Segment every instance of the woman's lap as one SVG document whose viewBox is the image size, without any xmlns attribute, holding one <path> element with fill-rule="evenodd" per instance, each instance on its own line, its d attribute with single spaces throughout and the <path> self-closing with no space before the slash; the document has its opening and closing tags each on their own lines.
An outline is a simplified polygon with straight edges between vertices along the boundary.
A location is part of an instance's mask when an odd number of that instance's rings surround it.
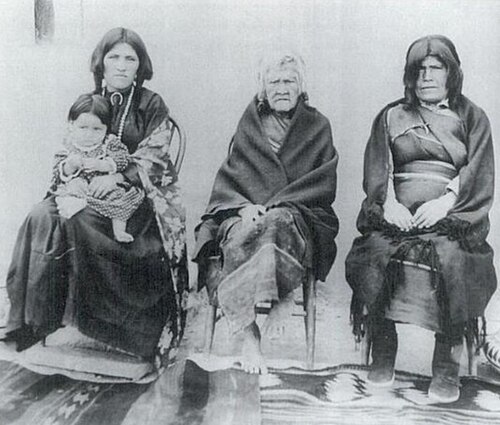
<svg viewBox="0 0 500 425">
<path fill-rule="evenodd" d="M 303 262 L 306 246 L 306 242 L 296 224 L 296 217 L 286 208 L 277 208 L 269 211 L 249 227 L 243 227 L 241 220 L 233 217 L 222 224 L 220 234 L 223 257 L 223 266 L 221 280 L 218 290 L 219 302 L 231 325 L 232 330 L 236 331 L 251 323 L 255 319 L 254 308 L 256 303 L 266 300 L 280 300 L 300 285 L 303 281 L 305 273 Z"/>
<path fill-rule="evenodd" d="M 128 228 L 136 239 L 131 245 L 117 243 L 114 239 L 110 220 L 87 208 L 68 220 L 60 218 L 52 196 L 35 206 L 20 229 L 8 278 L 9 296 L 12 304 L 8 330 L 16 329 L 26 323 L 45 329 L 45 333 L 55 330 L 61 323 L 63 314 L 66 307 L 65 322 L 72 322 L 87 335 L 142 355 L 151 355 L 157 342 L 168 316 L 175 307 L 168 264 L 165 258 L 153 211 L 145 202 L 130 220 Z"/>
<path fill-rule="evenodd" d="M 450 316 L 454 323 L 463 322 L 478 316 L 482 315 L 493 290 L 488 279 L 482 279 L 483 274 L 488 276 L 493 266 L 492 258 L 488 249 L 483 252 L 469 252 L 461 248 L 458 241 L 449 239 L 446 235 L 439 235 L 435 233 L 430 233 L 418 236 L 422 241 L 431 241 L 438 255 L 440 270 L 448 300 Z M 402 243 L 395 243 L 389 238 L 384 236 L 381 232 L 375 231 L 356 239 L 346 261 L 346 276 L 355 296 L 365 304 L 375 306 L 379 296 L 384 287 L 387 276 L 387 266 L 391 258 L 400 247 Z M 408 265 L 403 268 L 413 267 Z"/>
<path fill-rule="evenodd" d="M 113 237 L 111 221 L 92 210 L 87 208 L 73 218 L 76 268 L 78 272 L 73 287 L 76 291 L 70 298 L 75 300 L 74 318 L 79 329 L 86 334 L 121 348 L 149 356 L 157 343 L 169 314 L 173 314 L 175 307 L 173 289 L 168 262 L 164 253 L 153 210 L 149 204 L 143 203 L 129 221 L 127 229 L 134 237 L 134 241 L 129 244 L 118 243 Z"/>
</svg>

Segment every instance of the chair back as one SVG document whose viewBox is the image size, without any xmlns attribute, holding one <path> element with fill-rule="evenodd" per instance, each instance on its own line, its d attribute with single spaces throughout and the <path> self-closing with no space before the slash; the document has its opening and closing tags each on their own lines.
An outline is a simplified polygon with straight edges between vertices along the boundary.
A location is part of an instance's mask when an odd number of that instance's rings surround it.
<svg viewBox="0 0 500 425">
<path fill-rule="evenodd" d="M 184 158 L 186 149 L 187 140 L 186 135 L 183 129 L 179 124 L 176 119 L 169 115 L 169 120 L 171 127 L 171 141 L 170 146 L 177 145 L 177 150 L 175 156 L 171 154 L 171 158 L 175 158 L 173 164 L 177 174 L 180 172 Z"/>
</svg>

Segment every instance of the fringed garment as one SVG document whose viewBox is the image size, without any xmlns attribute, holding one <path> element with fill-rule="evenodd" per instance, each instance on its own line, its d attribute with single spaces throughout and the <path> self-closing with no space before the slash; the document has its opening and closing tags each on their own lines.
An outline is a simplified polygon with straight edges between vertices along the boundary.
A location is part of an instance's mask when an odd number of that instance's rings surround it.
<svg viewBox="0 0 500 425">
<path fill-rule="evenodd" d="M 484 112 L 466 98 L 461 97 L 455 110 L 446 109 L 432 111 L 424 107 L 410 107 L 400 102 L 390 105 L 381 112 L 375 121 L 365 154 L 364 188 L 367 195 L 358 218 L 358 228 L 363 235 L 355 240 L 346 260 L 346 278 L 353 290 L 352 314 L 355 321 L 355 331 L 360 329 L 363 305 L 372 313 L 385 309 L 385 316 L 396 321 L 416 324 L 456 339 L 475 326 L 476 319 L 481 316 L 496 286 L 492 249 L 485 240 L 489 228 L 488 213 L 493 199 L 493 157 L 490 127 Z M 420 205 L 445 194 L 447 190 L 458 190 L 458 197 L 455 205 L 448 215 L 431 228 L 403 232 L 383 219 L 383 204 L 387 195 L 388 184 L 393 184 L 397 200 L 414 214 Z M 392 167 L 393 181 L 389 177 Z"/>
<path fill-rule="evenodd" d="M 301 99 L 295 109 L 286 117 L 276 116 L 267 105 L 260 105 L 255 98 L 244 113 L 232 142 L 232 149 L 217 174 L 207 210 L 196 230 L 196 247 L 193 257 L 199 264 L 199 287 L 209 283 L 204 278 L 215 274 L 203 271 L 207 259 L 216 255 L 221 257 L 222 271 L 214 276 L 220 284 L 218 289 L 219 301 L 235 331 L 254 320 L 254 304 L 264 298 L 271 300 L 281 299 L 303 281 L 305 269 L 312 269 L 316 278 L 324 280 L 333 263 L 336 251 L 334 240 L 338 230 L 338 221 L 331 207 L 335 197 L 337 154 L 333 146 L 330 125 L 327 119 Z M 253 204 L 260 204 L 266 208 L 266 213 L 247 229 L 243 227 L 238 216 L 238 209 Z"/>
</svg>

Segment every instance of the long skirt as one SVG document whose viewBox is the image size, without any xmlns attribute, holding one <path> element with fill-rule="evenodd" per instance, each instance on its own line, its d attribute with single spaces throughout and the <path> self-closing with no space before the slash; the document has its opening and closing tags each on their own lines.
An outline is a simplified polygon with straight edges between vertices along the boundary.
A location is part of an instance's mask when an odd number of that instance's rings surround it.
<svg viewBox="0 0 500 425">
<path fill-rule="evenodd" d="M 276 208 L 270 210 L 254 223 L 245 227 L 239 217 L 233 217 L 224 221 L 220 227 L 218 236 L 222 250 L 223 264 L 220 283 L 217 290 L 219 303 L 229 323 L 232 332 L 237 332 L 255 321 L 255 304 L 264 301 L 279 301 L 303 283 L 306 271 L 304 265 L 307 236 L 307 229 L 303 220 L 299 213 L 288 208 Z"/>
<path fill-rule="evenodd" d="M 464 324 L 483 315 L 488 302 L 496 288 L 496 278 L 493 263 L 493 251 L 487 243 L 473 251 L 468 251 L 462 248 L 457 240 L 451 240 L 447 235 L 429 231 L 416 236 L 392 238 L 377 229 L 356 238 L 346 260 L 346 278 L 353 291 L 354 303 L 367 305 L 371 311 L 389 306 L 389 318 L 418 325 L 436 331 L 442 331 L 444 322 L 451 326 Z M 420 203 L 439 197 L 446 189 L 446 184 L 438 183 L 433 181 L 412 179 L 399 182 L 395 188 L 399 201 L 413 213 Z M 434 283 L 431 274 L 431 264 L 422 264 L 419 270 L 415 269 L 421 261 L 416 258 L 415 251 L 425 252 L 422 247 L 430 247 L 434 250 L 437 270 L 439 275 Z M 403 271 L 394 291 L 387 290 L 391 283 L 390 266 L 395 260 L 399 262 Z M 408 250 L 405 258 L 400 258 L 401 250 L 412 244 L 417 248 Z M 439 310 L 436 305 L 438 293 L 442 295 Z M 391 301 L 387 296 L 394 298 L 395 302 Z M 436 312 L 441 317 L 435 318 Z"/>
<path fill-rule="evenodd" d="M 114 240 L 111 221 L 90 208 L 86 208 L 70 219 L 63 219 L 58 215 L 54 197 L 50 197 L 35 206 L 20 229 L 7 279 L 7 287 L 11 304 L 7 330 L 11 332 L 23 327 L 31 327 L 38 336 L 44 336 L 54 331 L 63 324 L 74 324 L 83 334 L 115 347 L 140 356 L 149 357 L 153 355 L 164 327 L 168 319 L 176 314 L 175 298 L 168 261 L 165 255 L 152 207 L 147 200 L 143 202 L 128 222 L 127 229 L 135 238 L 131 244 L 123 244 Z"/>
</svg>

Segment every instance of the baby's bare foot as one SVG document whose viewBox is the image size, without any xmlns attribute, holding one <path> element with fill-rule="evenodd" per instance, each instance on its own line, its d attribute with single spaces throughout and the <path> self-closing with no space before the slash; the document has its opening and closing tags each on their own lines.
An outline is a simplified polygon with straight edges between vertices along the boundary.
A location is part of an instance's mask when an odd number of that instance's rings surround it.
<svg viewBox="0 0 500 425">
<path fill-rule="evenodd" d="M 134 239 L 132 235 L 126 232 L 114 232 L 115 241 L 116 240 L 119 242 L 125 243 L 129 243 L 133 242 Z"/>
</svg>

